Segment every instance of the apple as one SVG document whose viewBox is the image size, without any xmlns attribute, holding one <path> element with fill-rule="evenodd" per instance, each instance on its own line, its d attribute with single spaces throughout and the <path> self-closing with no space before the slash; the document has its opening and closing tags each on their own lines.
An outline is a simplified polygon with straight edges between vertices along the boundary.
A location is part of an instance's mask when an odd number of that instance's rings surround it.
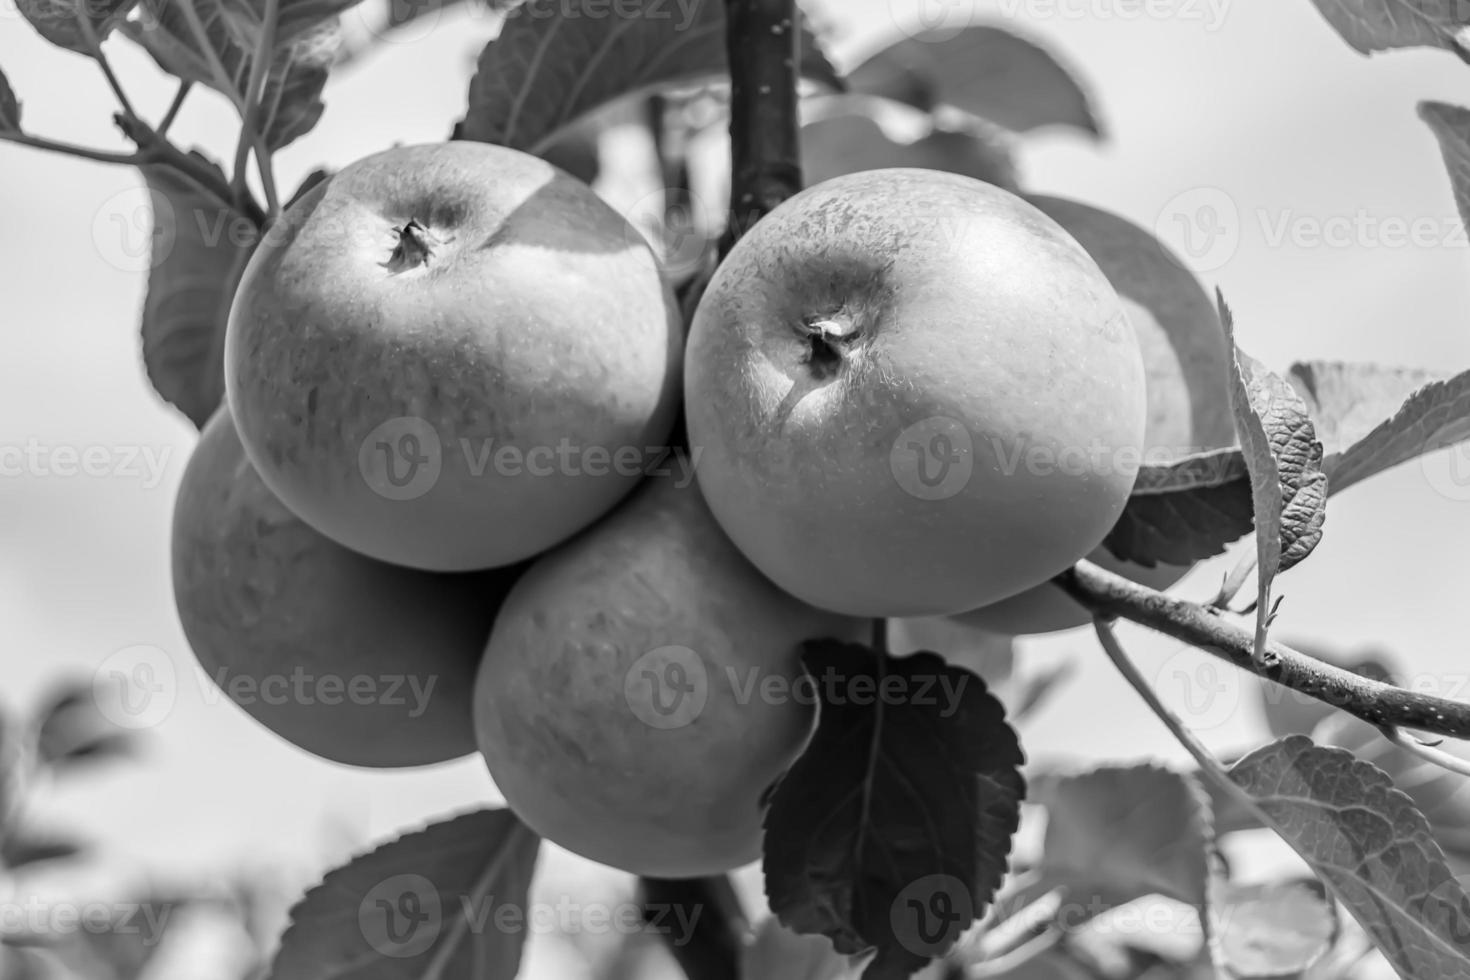
<svg viewBox="0 0 1470 980">
<path fill-rule="evenodd" d="M 1077 201 L 1037 195 L 1027 199 L 1072 234 L 1094 258 L 1120 296 L 1139 341 L 1147 375 L 1148 422 L 1144 441 L 1150 461 L 1156 463 L 1236 443 L 1229 394 L 1229 353 L 1216 305 L 1194 274 L 1154 234 L 1114 213 Z M 1087 611 L 1054 586 L 1046 584 L 962 616 L 965 621 L 994 630 L 1016 634 L 1046 632 L 1083 626 L 1091 620 Z M 1168 589 L 1187 574 L 1190 567 L 1162 564 L 1150 567 L 1117 559 L 1101 547 L 1087 557 L 1107 569 L 1155 589 Z"/>
<path fill-rule="evenodd" d="M 862 622 L 816 610 L 779 590 L 746 561 L 720 530 L 690 478 L 657 477 L 596 527 L 537 560 L 504 602 L 475 683 L 474 714 L 480 750 L 508 806 L 539 835 L 593 860 L 634 873 L 668 878 L 716 874 L 747 863 L 760 856 L 764 793 L 795 760 L 811 734 L 814 698 L 803 692 L 799 646 L 804 640 L 830 636 L 853 641 L 866 634 Z"/>
<path fill-rule="evenodd" d="M 697 306 L 685 354 L 685 408 L 700 486 L 721 526 L 745 555 L 780 587 L 811 604 L 850 615 L 908 617 L 958 613 L 1005 598 L 1044 581 L 1096 547 L 1122 512 L 1137 472 L 1145 428 L 1145 374 L 1138 345 L 1116 293 L 1086 251 L 1051 219 L 1012 193 L 968 177 L 927 170 L 891 169 L 848 174 L 808 188 L 773 210 L 734 245 Z"/>
<path fill-rule="evenodd" d="M 369 556 L 424 570 L 457 571 L 506 565 L 539 553 L 597 519 L 634 487 L 668 436 L 677 410 L 682 328 L 675 302 L 642 235 L 586 186 L 542 160 L 507 148 L 471 141 L 395 148 L 353 163 L 306 194 L 283 215 L 251 257 L 229 315 L 225 348 L 227 395 L 247 452 L 268 486 L 296 513 L 326 536 Z"/>
<path fill-rule="evenodd" d="M 424 572 L 381 563 L 336 544 L 300 520 L 271 493 L 248 460 L 226 405 L 220 407 L 207 423 L 186 467 L 174 510 L 171 545 L 173 590 L 184 633 L 205 675 L 258 722 L 304 750 L 335 762 L 368 767 L 414 766 L 458 758 L 475 750 L 470 698 L 473 677 L 499 605 L 521 568 L 454 574 Z"/>
</svg>

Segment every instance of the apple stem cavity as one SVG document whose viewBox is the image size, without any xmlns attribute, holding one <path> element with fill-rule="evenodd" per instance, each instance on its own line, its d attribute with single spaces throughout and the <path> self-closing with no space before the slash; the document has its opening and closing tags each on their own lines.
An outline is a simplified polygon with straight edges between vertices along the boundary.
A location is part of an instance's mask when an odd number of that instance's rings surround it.
<svg viewBox="0 0 1470 980">
<path fill-rule="evenodd" d="M 842 314 L 805 317 L 798 331 L 805 336 L 810 346 L 807 362 L 814 376 L 820 379 L 829 378 L 839 370 L 845 360 L 847 349 L 859 336 L 860 331 L 850 318 Z"/>
<path fill-rule="evenodd" d="M 398 274 L 427 265 L 434 248 L 440 242 L 415 218 L 396 231 L 398 239 L 394 249 L 388 260 L 381 265 L 393 274 Z"/>
</svg>

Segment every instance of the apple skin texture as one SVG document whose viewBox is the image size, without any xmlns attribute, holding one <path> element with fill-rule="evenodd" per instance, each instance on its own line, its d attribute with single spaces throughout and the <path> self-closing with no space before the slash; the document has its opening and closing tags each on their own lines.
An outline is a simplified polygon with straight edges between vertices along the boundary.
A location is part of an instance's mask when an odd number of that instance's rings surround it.
<svg viewBox="0 0 1470 980">
<path fill-rule="evenodd" d="M 1067 230 L 1092 255 L 1119 294 L 1139 340 L 1147 373 L 1148 420 L 1145 448 L 1170 458 L 1231 446 L 1236 442 L 1228 389 L 1229 353 L 1216 305 L 1195 276 L 1152 233 L 1115 214 L 1077 201 L 1036 195 L 1026 198 Z M 1014 634 L 1051 632 L 1085 625 L 1092 619 L 1087 611 L 1054 586 L 1047 584 L 961 616 L 962 621 L 993 630 Z M 1167 589 L 1184 577 L 1191 568 L 1165 564 L 1148 567 L 1116 558 L 1100 547 L 1087 560 L 1156 590 Z"/>
<path fill-rule="evenodd" d="M 682 329 L 675 303 L 641 234 L 579 181 L 533 156 L 485 143 L 455 142 L 392 149 L 351 164 L 291 207 L 250 259 L 230 314 L 225 345 L 227 395 L 247 451 L 271 490 L 318 531 L 371 557 L 428 570 L 455 571 L 506 565 L 543 551 L 599 518 L 638 483 L 641 465 L 611 465 L 603 453 L 643 451 L 666 441 L 677 410 Z M 418 222 L 429 255 L 417 266 L 406 226 Z M 570 467 L 552 455 L 562 445 L 573 447 Z M 394 473 L 407 490 L 384 484 Z"/>
<path fill-rule="evenodd" d="M 866 624 L 811 608 L 777 589 L 747 562 L 717 527 L 696 487 L 657 477 L 596 527 L 538 560 L 512 591 L 496 623 L 476 684 L 475 721 L 480 750 L 507 804 L 538 834 L 587 858 L 634 873 L 670 878 L 719 873 L 751 862 L 760 855 L 763 813 L 760 797 L 805 748 L 815 716 L 809 698 L 760 695 L 763 681 L 789 693 L 803 673 L 798 654 L 801 641 L 829 636 L 853 641 L 865 635 Z M 676 709 L 687 702 L 686 716 L 662 724 L 652 699 Z M 663 685 L 662 677 L 707 692 L 701 709 L 695 696 Z M 652 651 L 683 647 L 682 659 L 666 661 Z"/>
<path fill-rule="evenodd" d="M 174 510 L 171 549 L 175 600 L 184 632 L 204 672 L 262 725 L 306 751 L 335 762 L 366 767 L 414 766 L 455 759 L 475 750 L 470 698 L 474 674 L 499 605 L 524 566 L 465 574 L 428 573 L 385 564 L 346 549 L 311 529 L 275 498 L 248 462 L 226 407 L 210 418 L 188 463 Z M 373 679 L 374 703 L 354 703 L 349 682 L 358 677 Z M 316 686 L 323 677 L 342 681 L 336 690 Z M 402 679 L 395 692 L 383 678 Z M 298 674 L 309 681 L 303 689 L 292 680 Z"/>
<path fill-rule="evenodd" d="M 714 276 L 694 315 L 685 361 L 686 413 L 701 488 L 722 528 L 754 564 L 781 587 L 813 605 L 852 615 L 908 617 L 960 613 L 1035 586 L 1097 547 L 1123 509 L 1135 477 L 1145 424 L 1144 373 L 1138 345 L 1114 290 L 1083 248 L 1041 212 L 1007 191 L 971 178 L 928 170 L 892 169 L 848 174 L 809 188 L 774 209 L 739 241 Z"/>
</svg>

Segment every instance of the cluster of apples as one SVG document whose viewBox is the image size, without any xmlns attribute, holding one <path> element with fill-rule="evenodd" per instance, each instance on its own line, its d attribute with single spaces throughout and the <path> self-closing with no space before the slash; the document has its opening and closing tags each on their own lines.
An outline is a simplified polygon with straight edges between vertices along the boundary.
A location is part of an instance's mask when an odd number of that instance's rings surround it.
<svg viewBox="0 0 1470 980">
<path fill-rule="evenodd" d="M 1070 626 L 1081 617 L 1045 580 L 1096 549 L 1124 507 L 1145 447 L 1229 442 L 1228 400 L 1194 382 L 1224 376 L 1221 333 L 1204 290 L 1142 230 L 1084 205 L 1022 197 L 970 178 L 928 170 L 878 170 L 829 179 L 788 200 L 748 232 L 723 261 L 700 300 L 687 336 L 659 263 L 640 234 L 582 183 L 535 157 L 487 144 L 457 142 L 391 149 L 347 167 L 292 204 L 252 257 L 231 309 L 225 344 L 226 398 L 191 457 L 176 506 L 172 547 L 175 594 L 185 632 L 206 673 L 257 720 L 302 748 L 339 763 L 414 766 L 481 752 L 506 802 L 540 835 L 590 858 L 637 873 L 670 877 L 725 871 L 759 856 L 763 796 L 805 746 L 815 717 L 810 700 L 796 697 L 803 640 L 864 638 L 873 617 L 954 616 L 1010 632 Z M 1127 570 L 1159 581 L 1184 570 Z"/>
</svg>

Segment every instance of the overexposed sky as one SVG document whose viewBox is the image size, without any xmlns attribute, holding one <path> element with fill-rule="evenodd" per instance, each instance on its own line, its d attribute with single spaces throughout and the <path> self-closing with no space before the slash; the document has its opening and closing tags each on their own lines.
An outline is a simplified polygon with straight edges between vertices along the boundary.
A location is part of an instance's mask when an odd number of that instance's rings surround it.
<svg viewBox="0 0 1470 980">
<path fill-rule="evenodd" d="M 137 326 L 145 279 L 128 230 L 115 222 L 141 186 L 135 172 L 0 144 L 0 335 L 0 446 L 127 447 L 160 466 L 156 475 L 134 466 L 106 477 L 0 476 L 0 692 L 6 709 L 28 707 L 49 681 L 68 672 L 89 676 L 110 656 L 139 644 L 161 648 L 177 666 L 177 703 L 147 734 L 144 759 L 48 794 L 38 818 L 86 829 L 119 866 L 189 872 L 215 865 L 275 861 L 310 872 L 366 841 L 494 798 L 477 758 L 416 773 L 358 772 L 319 761 L 288 746 L 200 688 L 173 611 L 168 574 L 168 528 L 173 496 L 195 433 L 153 395 L 141 370 Z M 835 51 L 843 62 L 928 15 L 1006 21 L 1054 47 L 1090 84 L 1110 139 L 1098 146 L 1061 131 L 1026 140 L 1022 176 L 1033 189 L 1085 199 L 1175 236 L 1208 205 L 1223 220 L 1203 278 L 1233 304 L 1241 346 L 1278 371 L 1297 358 L 1369 359 L 1452 371 L 1470 367 L 1470 256 L 1434 139 L 1413 112 L 1416 100 L 1470 101 L 1464 65 L 1441 51 L 1359 57 L 1333 33 L 1307 0 L 1262 4 L 1213 0 L 1007 0 L 991 3 L 826 0 L 824 18 L 842 30 Z M 1324 542 L 1308 562 L 1282 579 L 1280 633 L 1395 648 L 1419 681 L 1465 696 L 1470 535 L 1470 458 L 1443 453 L 1353 489 L 1331 504 Z M 318 164 L 337 167 L 392 143 L 441 140 L 463 110 L 475 39 L 494 29 L 485 13 L 459 14 L 419 28 L 332 79 L 321 125 L 277 156 L 284 192 Z M 1024 731 L 1032 755 L 1183 758 L 1083 632 L 1023 642 L 1023 665 L 1077 655 L 1083 675 Z M 124 149 L 108 121 L 113 106 L 100 76 L 84 58 L 44 45 L 9 5 L 0 7 L 0 64 L 23 104 L 26 128 L 60 140 Z M 1229 673 L 1199 674 L 1197 658 L 1170 641 L 1125 629 L 1132 650 L 1170 695 L 1191 695 L 1206 741 L 1227 750 L 1262 735 L 1245 690 Z M 196 90 L 173 133 L 227 159 L 236 124 L 220 96 Z M 119 38 L 108 49 L 137 106 L 156 118 L 174 91 L 143 54 Z M 1206 565 L 1180 588 L 1193 596 L 1209 595 L 1229 561 Z M 1420 245 L 1399 241 L 1404 223 L 1430 232 Z M 1216 685 L 1207 707 L 1188 685 Z"/>
</svg>

